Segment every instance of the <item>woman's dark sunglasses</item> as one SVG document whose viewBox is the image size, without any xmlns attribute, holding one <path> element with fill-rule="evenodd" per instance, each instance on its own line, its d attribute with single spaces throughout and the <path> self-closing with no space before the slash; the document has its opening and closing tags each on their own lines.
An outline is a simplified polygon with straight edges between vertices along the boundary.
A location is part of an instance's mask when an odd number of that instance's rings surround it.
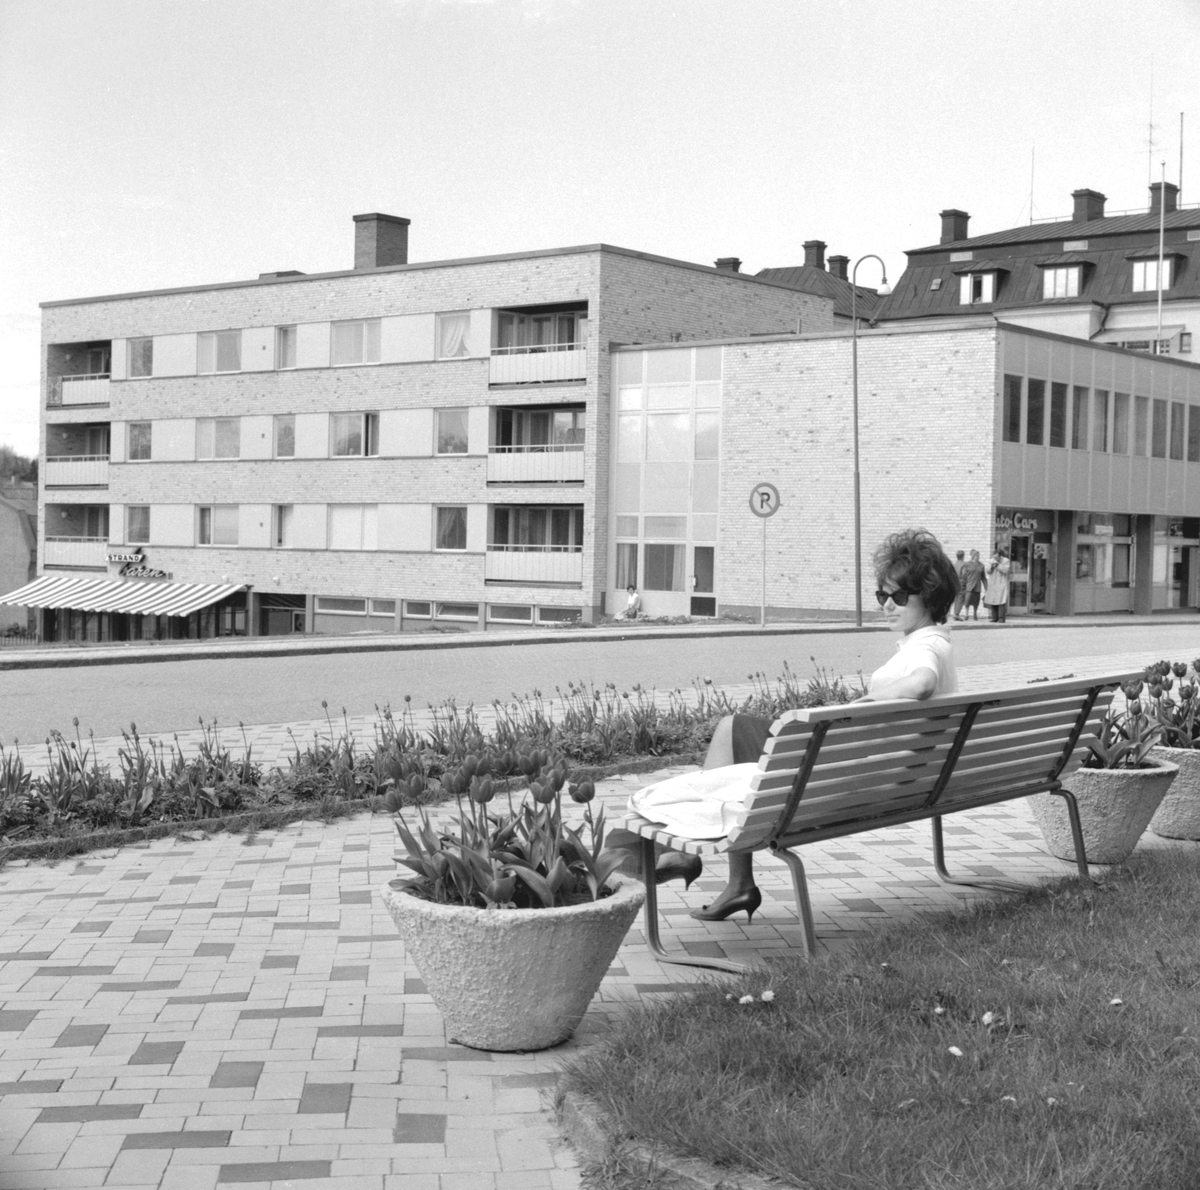
<svg viewBox="0 0 1200 1190">
<path fill-rule="evenodd" d="M 901 589 L 893 591 L 876 590 L 875 594 L 880 607 L 885 607 L 889 599 L 898 607 L 905 607 L 910 596 L 920 594 L 917 592 Z"/>
</svg>

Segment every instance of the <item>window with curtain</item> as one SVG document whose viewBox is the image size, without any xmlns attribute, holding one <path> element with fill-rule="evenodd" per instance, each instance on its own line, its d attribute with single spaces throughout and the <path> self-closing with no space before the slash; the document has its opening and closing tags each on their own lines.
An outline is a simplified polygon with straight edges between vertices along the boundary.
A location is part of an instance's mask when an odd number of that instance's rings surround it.
<svg viewBox="0 0 1200 1190">
<path fill-rule="evenodd" d="M 328 507 L 328 548 L 335 550 L 373 550 L 377 548 L 377 504 L 335 504 Z"/>
<path fill-rule="evenodd" d="M 198 369 L 200 373 L 228 372 L 239 371 L 241 367 L 241 330 L 228 330 L 217 332 L 207 332 L 198 334 Z"/>
<path fill-rule="evenodd" d="M 128 372 L 129 377 L 148 377 L 153 375 L 153 339 L 149 337 L 132 338 L 128 342 L 129 363 Z"/>
<path fill-rule="evenodd" d="M 435 549 L 449 551 L 465 551 L 467 543 L 467 510 L 465 506 L 444 506 L 436 508 L 436 524 Z"/>
<path fill-rule="evenodd" d="M 616 548 L 616 566 L 615 585 L 617 589 L 624 590 L 631 586 L 638 587 L 638 544 L 633 542 L 618 542 Z"/>
<path fill-rule="evenodd" d="M 203 418 L 196 421 L 196 459 L 235 459 L 240 457 L 240 418 Z"/>
<path fill-rule="evenodd" d="M 331 326 L 331 362 L 333 366 L 371 363 L 377 363 L 380 359 L 381 323 L 379 319 L 336 321 Z"/>
<path fill-rule="evenodd" d="M 151 459 L 152 437 L 152 422 L 129 422 L 128 427 L 128 451 L 127 456 L 130 461 Z"/>
<path fill-rule="evenodd" d="M 127 505 L 126 510 L 126 531 L 125 540 L 127 544 L 148 544 L 150 540 L 150 507 L 142 505 Z"/>
<path fill-rule="evenodd" d="M 295 454 L 295 415 L 291 414 L 275 415 L 274 422 L 274 458 L 293 458 Z"/>
<path fill-rule="evenodd" d="M 378 455 L 379 423 L 379 413 L 332 414 L 330 419 L 331 453 L 333 457 L 369 457 Z"/>
<path fill-rule="evenodd" d="M 644 547 L 644 558 L 645 566 L 644 589 L 659 591 L 684 591 L 684 563 L 686 546 L 682 544 L 647 543 Z"/>
<path fill-rule="evenodd" d="M 437 355 L 439 359 L 463 358 L 471 355 L 469 342 L 470 324 L 470 315 L 466 312 L 446 313 L 437 315 Z"/>
<path fill-rule="evenodd" d="M 467 454 L 468 449 L 468 416 L 467 409 L 441 409 L 436 411 L 436 453 L 440 455 Z"/>
</svg>

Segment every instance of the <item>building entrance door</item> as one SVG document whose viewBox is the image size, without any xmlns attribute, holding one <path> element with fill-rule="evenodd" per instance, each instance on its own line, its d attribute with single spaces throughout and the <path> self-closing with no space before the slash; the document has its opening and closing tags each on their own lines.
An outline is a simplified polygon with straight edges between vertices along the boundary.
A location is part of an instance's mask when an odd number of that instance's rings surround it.
<svg viewBox="0 0 1200 1190">
<path fill-rule="evenodd" d="M 693 578 L 690 612 L 693 616 L 716 617 L 716 600 L 712 593 L 714 589 L 714 569 L 715 547 L 705 546 L 695 546 L 693 552 Z"/>
<path fill-rule="evenodd" d="M 1035 540 L 1032 547 L 1029 586 L 1029 611 L 1045 611 L 1050 601 L 1049 582 L 1049 558 L 1051 546 L 1049 542 L 1039 542 Z"/>
<path fill-rule="evenodd" d="M 1030 611 L 1030 586 L 1032 554 L 1032 535 L 1015 533 L 1011 534 L 1011 563 L 1009 593 L 1009 610 L 1014 613 L 1025 614 Z M 1043 599 L 1045 598 L 1043 581 Z"/>
</svg>

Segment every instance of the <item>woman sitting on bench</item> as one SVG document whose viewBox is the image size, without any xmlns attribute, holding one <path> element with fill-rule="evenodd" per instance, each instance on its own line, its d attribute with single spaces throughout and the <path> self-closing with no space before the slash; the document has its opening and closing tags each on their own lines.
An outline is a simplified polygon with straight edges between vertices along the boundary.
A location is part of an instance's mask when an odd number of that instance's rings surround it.
<svg viewBox="0 0 1200 1190">
<path fill-rule="evenodd" d="M 892 535 L 876 551 L 873 562 L 879 588 L 875 595 L 891 626 L 902 635 L 892 658 L 872 674 L 867 693 L 860 701 L 927 698 L 957 692 L 957 680 L 947 619 L 960 585 L 954 567 L 934 536 L 917 528 Z M 712 773 L 702 781 L 726 805 L 726 819 L 740 807 L 748 778 L 757 767 L 772 721 L 758 716 L 735 714 L 719 721 L 703 765 L 703 770 L 745 766 L 722 782 L 722 775 Z M 714 902 L 690 914 L 701 921 L 720 921 L 743 909 L 749 921 L 763 898 L 754 880 L 751 852 L 729 852 L 729 883 Z M 700 857 L 668 852 L 657 863 L 657 882 L 679 875 L 689 884 L 699 872 Z M 654 793 L 669 783 L 665 782 L 632 795 L 630 809 L 657 822 L 666 806 L 656 808 Z M 691 806 L 701 819 L 721 819 L 723 806 L 700 806 L 693 800 Z M 681 835 L 712 837 L 688 830 L 686 818 L 669 824 Z M 663 790 L 683 815 L 688 814 L 688 799 Z"/>
</svg>

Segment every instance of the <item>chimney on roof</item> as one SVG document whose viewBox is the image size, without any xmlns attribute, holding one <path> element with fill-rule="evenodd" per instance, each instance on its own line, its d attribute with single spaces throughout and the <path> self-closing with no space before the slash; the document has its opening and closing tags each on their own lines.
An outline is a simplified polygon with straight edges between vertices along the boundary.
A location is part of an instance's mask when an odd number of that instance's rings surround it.
<svg viewBox="0 0 1200 1190">
<path fill-rule="evenodd" d="M 966 212 L 956 209 L 948 209 L 940 212 L 942 223 L 940 241 L 943 244 L 962 240 L 968 237 L 967 227 L 970 216 Z"/>
<path fill-rule="evenodd" d="M 805 258 L 804 262 L 806 266 L 811 266 L 821 270 L 825 270 L 825 260 L 824 256 L 826 245 L 825 241 L 815 240 L 810 240 L 803 243 Z"/>
<path fill-rule="evenodd" d="M 1157 182 L 1150 185 L 1150 215 L 1156 215 L 1160 214 L 1160 206 L 1165 214 L 1176 212 L 1178 203 L 1178 187 L 1174 184 L 1167 182 Z"/>
<path fill-rule="evenodd" d="M 844 255 L 833 255 L 828 258 L 829 271 L 832 275 L 842 280 L 848 280 L 848 275 L 849 257 Z"/>
<path fill-rule="evenodd" d="M 742 262 L 740 258 L 731 256 L 719 258 L 714 262 L 714 266 L 719 270 L 734 273 L 739 272 Z"/>
<path fill-rule="evenodd" d="M 371 269 L 392 265 L 402 265 L 408 263 L 408 228 L 411 223 L 410 219 L 379 213 L 353 215 L 355 226 L 355 270 Z"/>
<path fill-rule="evenodd" d="M 1072 221 L 1077 222 L 1085 222 L 1104 218 L 1105 195 L 1090 189 L 1080 189 L 1071 193 L 1074 203 Z"/>
</svg>

